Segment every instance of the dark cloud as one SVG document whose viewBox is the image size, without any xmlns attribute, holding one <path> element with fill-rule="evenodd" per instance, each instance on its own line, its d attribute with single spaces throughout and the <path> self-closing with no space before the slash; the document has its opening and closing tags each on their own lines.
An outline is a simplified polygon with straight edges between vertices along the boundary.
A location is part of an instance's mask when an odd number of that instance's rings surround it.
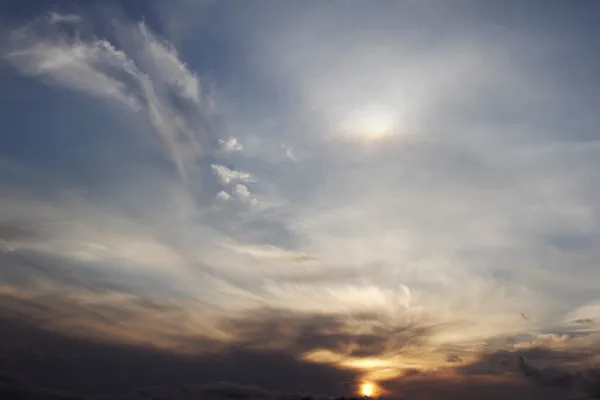
<svg viewBox="0 0 600 400">
<path fill-rule="evenodd" d="M 377 314 L 365 313 L 348 316 L 294 313 L 288 311 L 265 309 L 247 313 L 244 317 L 224 318 L 221 326 L 237 339 L 228 347 L 199 335 L 190 336 L 183 332 L 178 340 L 186 344 L 196 341 L 198 349 L 214 347 L 217 351 L 194 355 L 178 355 L 146 346 L 120 344 L 97 337 L 93 340 L 82 339 L 80 331 L 72 330 L 65 334 L 39 327 L 44 326 L 51 328 L 62 312 L 79 321 L 87 319 L 116 325 L 130 317 L 127 310 L 94 310 L 100 315 L 92 315 L 90 310 L 78 310 L 64 300 L 56 297 L 28 300 L 5 296 L 0 301 L 3 318 L 0 322 L 0 372 L 5 371 L 1 392 L 26 399 L 150 399 L 229 398 L 242 399 L 303 398 L 305 392 L 347 395 L 356 390 L 355 384 L 359 377 L 355 372 L 338 369 L 332 366 L 305 362 L 298 357 L 303 353 L 318 348 L 359 356 L 372 356 L 401 352 L 405 345 L 418 345 L 427 339 L 433 328 L 408 325 L 399 327 L 387 326 Z M 458 378 L 413 370 L 397 381 L 382 382 L 382 386 L 392 393 L 418 399 L 447 398 L 451 399 L 488 398 L 558 399 L 574 386 L 594 391 L 594 371 L 551 374 L 549 369 L 537 369 L 524 380 L 518 373 L 517 354 L 509 352 L 499 352 L 486 355 L 476 363 L 450 368 L 459 372 Z M 554 352 L 539 348 L 527 350 L 526 356 L 537 362 L 557 363 L 581 360 L 587 353 Z M 177 313 L 156 299 L 140 300 L 140 306 L 153 313 Z M 348 329 L 349 318 L 369 327 L 364 334 L 352 334 Z M 449 353 L 447 360 L 450 364 L 462 362 L 457 354 Z M 236 382 L 214 384 L 219 381 Z"/>
<path fill-rule="evenodd" d="M 315 349 L 326 349 L 351 356 L 360 357 L 376 356 L 385 354 L 400 353 L 405 346 L 423 344 L 434 328 L 412 324 L 392 326 L 384 322 L 384 318 L 377 314 L 366 313 L 351 315 L 304 313 L 279 310 L 259 310 L 243 317 L 223 321 L 224 329 L 238 338 L 238 345 L 247 348 L 272 348 L 300 354 Z M 359 320 L 365 327 L 360 334 L 349 330 L 348 322 Z"/>
<path fill-rule="evenodd" d="M 239 400 L 251 399 L 256 400 L 299 400 L 308 398 L 316 400 L 329 400 L 333 397 L 312 393 L 271 391 L 252 385 L 243 385 L 227 382 L 219 382 L 204 384 L 194 384 L 171 388 L 155 386 L 106 395 L 87 395 L 70 392 L 37 388 L 20 382 L 9 381 L 5 383 L 0 375 L 0 395 L 7 396 L 2 398 L 14 399 L 49 400 L 181 400 L 197 399 L 216 400 L 224 399 Z"/>
<path fill-rule="evenodd" d="M 69 258 L 24 249 L 15 251 L 2 255 L 3 268 L 0 272 L 0 279 L 4 282 L 13 284 L 23 288 L 27 288 L 33 286 L 41 281 L 55 285 L 99 292 L 110 290 L 132 290 L 131 286 L 124 283 L 131 280 L 123 279 L 126 274 L 121 271 L 119 279 L 113 275 L 110 265 L 105 265 L 103 270 L 88 268 L 80 268 L 81 264 Z"/>
<path fill-rule="evenodd" d="M 469 378 L 480 376 L 502 376 L 512 379 L 523 378 L 531 384 L 552 390 L 559 391 L 566 394 L 581 393 L 592 398 L 600 398 L 600 368 L 588 366 L 592 365 L 592 357 L 597 351 L 593 349 L 588 351 L 562 351 L 539 347 L 526 349 L 519 352 L 501 351 L 484 355 L 479 361 L 456 369 L 461 374 Z"/>
<path fill-rule="evenodd" d="M 580 319 L 576 319 L 572 321 L 572 323 L 584 325 L 589 324 L 590 324 L 594 321 L 590 318 L 582 318 Z"/>
<path fill-rule="evenodd" d="M 522 379 L 502 378 L 491 376 L 474 377 L 457 379 L 432 376 L 415 376 L 387 382 L 381 384 L 384 388 L 405 399 L 432 400 L 478 400 L 482 399 L 495 400 L 517 399 L 522 400 L 564 400 L 568 398 L 568 393 L 549 388 L 537 387 L 528 383 Z"/>
<path fill-rule="evenodd" d="M 493 375 L 514 374 L 519 371 L 519 357 L 522 356 L 532 364 L 548 371 L 556 370 L 556 366 L 560 366 L 566 371 L 567 369 L 574 370 L 578 366 L 587 364 L 591 365 L 593 358 L 597 353 L 596 349 L 560 351 L 542 347 L 535 347 L 527 349 L 523 349 L 518 352 L 505 350 L 485 354 L 477 361 L 470 364 L 458 367 L 457 371 L 464 376 L 483 375 L 495 374 Z"/>
<path fill-rule="evenodd" d="M 134 269 L 124 269 L 118 260 L 87 263 L 65 256 L 27 249 L 20 249 L 8 253 L 0 254 L 2 265 L 0 269 L 0 281 L 23 290 L 35 291 L 40 283 L 49 286 L 59 288 L 66 292 L 70 290 L 85 291 L 92 293 L 120 292 L 133 294 L 145 299 L 146 305 L 150 307 L 150 296 L 144 295 L 151 292 L 154 297 L 167 297 L 180 300 L 189 299 L 190 295 L 184 292 L 173 285 L 168 285 L 161 276 L 146 271 L 142 274 Z"/>
<path fill-rule="evenodd" d="M 246 351 L 238 349 L 223 352 L 219 354 L 195 355 L 179 355 L 147 347 L 86 340 L 42 329 L 22 321 L 2 319 L 0 323 L 1 353 L 4 360 L 3 369 L 13 376 L 22 376 L 24 381 L 33 386 L 91 394 L 107 394 L 133 390 L 140 387 L 159 386 L 174 388 L 190 384 L 203 384 L 218 381 L 232 381 L 244 385 L 258 385 L 269 391 L 277 390 L 292 391 L 307 388 L 316 392 L 337 394 L 341 392 L 339 383 L 345 381 L 356 381 L 356 375 L 349 371 L 342 371 L 326 365 L 316 365 L 300 361 L 294 357 L 282 353 L 266 351 Z"/>
<path fill-rule="evenodd" d="M 29 224 L 24 221 L 14 220 L 10 220 L 6 221 L 0 221 L 0 240 L 5 241 L 13 240 L 18 241 L 25 241 L 34 238 L 38 237 L 37 231 Z"/>
<path fill-rule="evenodd" d="M 301 361 L 301 355 L 315 349 L 325 349 L 357 357 L 401 354 L 405 347 L 425 345 L 429 337 L 436 328 L 411 324 L 391 326 L 377 313 L 358 313 L 351 315 L 303 313 L 263 308 L 240 316 L 221 318 L 221 327 L 235 339 L 227 344 L 198 334 L 191 335 L 183 329 L 175 329 L 186 324 L 185 306 L 146 296 L 134 297 L 133 304 L 95 305 L 82 305 L 58 294 L 43 296 L 33 296 L 25 299 L 10 295 L 0 296 L 0 337 L 0 371 L 8 371 L 28 383 L 26 390 L 36 395 L 39 387 L 89 395 L 127 396 L 123 394 L 140 387 L 160 386 L 134 393 L 141 398 L 178 399 L 185 393 L 204 393 L 197 398 L 295 398 L 295 393 L 311 391 L 332 394 L 348 394 L 355 391 L 359 374 L 332 366 Z M 528 374 L 519 374 L 517 353 L 506 351 L 487 354 L 475 363 L 464 365 L 459 355 L 449 351 L 446 358 L 450 369 L 459 372 L 458 383 L 446 376 L 414 370 L 404 375 L 403 382 L 384 382 L 383 387 L 393 393 L 425 399 L 433 393 L 444 398 L 471 398 L 470 390 L 478 391 L 484 398 L 503 398 L 497 393 L 503 393 L 510 398 L 541 398 L 547 387 L 564 392 L 577 388 L 594 393 L 597 373 L 593 370 L 578 372 L 547 368 L 532 368 Z M 128 345 L 115 343 L 120 339 L 95 334 L 98 326 L 118 328 L 124 331 L 135 329 L 127 324 L 129 320 L 144 314 L 163 316 L 157 319 L 167 325 L 147 327 L 161 331 L 172 342 L 201 353 L 194 355 L 179 355 L 151 348 L 150 344 Z M 565 365 L 590 360 L 595 351 L 559 352 L 539 347 L 522 352 L 533 365 Z M 216 381 L 233 381 L 222 392 L 207 384 Z M 350 328 L 351 321 L 365 328 L 359 334 Z M 535 390 L 519 381 L 524 379 L 541 387 Z M 65 396 L 61 393 L 44 392 L 43 396 Z M 503 387 L 492 379 L 506 379 Z M 533 393 L 522 397 L 514 397 L 518 393 Z M 77 326 L 90 326 L 89 333 Z M 264 389 L 246 388 L 255 384 Z"/>
<path fill-rule="evenodd" d="M 540 348 L 536 348 L 519 355 L 518 361 L 519 371 L 532 382 L 539 385 L 563 388 L 584 393 L 591 398 L 600 398 L 600 367 L 594 361 L 593 356 L 598 353 L 596 349 L 581 351 L 564 350 L 560 351 Z"/>
<path fill-rule="evenodd" d="M 446 357 L 446 362 L 451 363 L 460 363 L 463 361 L 462 358 L 457 355 L 451 354 Z"/>
<path fill-rule="evenodd" d="M 86 268 L 72 268 L 36 255 L 16 253 L 7 255 L 8 267 L 0 273 L 5 282 L 16 284 L 14 293 L 0 295 L 0 307 L 1 315 L 22 321 L 29 321 L 46 328 L 87 337 L 101 337 L 105 340 L 120 340 L 121 336 L 138 337 L 148 343 L 154 340 L 194 352 L 218 351 L 226 348 L 247 351 L 281 351 L 291 357 L 299 357 L 314 349 L 326 349 L 349 356 L 362 357 L 398 354 L 406 347 L 424 344 L 435 327 L 414 324 L 390 325 L 382 316 L 375 313 L 355 313 L 351 315 L 295 312 L 271 309 L 261 309 L 239 315 L 219 318 L 220 328 L 234 338 L 227 344 L 218 342 L 198 333 L 193 333 L 180 327 L 193 323 L 188 304 L 175 297 L 154 293 L 151 285 L 135 279 L 126 279 L 131 285 L 108 279 L 105 273 Z M 32 285 L 25 284 L 30 279 L 35 282 L 41 280 L 63 290 L 40 292 Z M 356 330 L 357 324 L 361 329 L 359 334 Z"/>
<path fill-rule="evenodd" d="M 519 356 L 519 368 L 522 374 L 533 383 L 544 386 L 563 388 L 583 393 L 590 398 L 600 399 L 600 368 L 584 368 L 576 370 L 569 369 L 562 367 L 555 367 L 537 368 L 529 364 L 525 357 Z"/>
<path fill-rule="evenodd" d="M 60 294 L 50 293 L 51 294 L 30 295 L 26 298 L 21 298 L 15 295 L 7 294 L 0 294 L 0 316 L 7 317 L 23 321 L 29 321 L 44 327 L 54 329 L 69 329 L 79 326 L 77 334 L 82 335 L 94 335 L 94 330 L 101 327 L 126 328 L 128 322 L 137 317 L 152 316 L 175 319 L 177 317 L 179 324 L 185 320 L 185 311 L 180 307 L 168 302 L 161 303 L 153 299 L 132 296 L 128 301 L 114 304 L 90 303 L 80 302 Z"/>
<path fill-rule="evenodd" d="M 24 243 L 28 243 L 36 241 L 40 239 L 42 235 L 39 229 L 35 229 L 33 224 L 26 221 L 18 220 L 5 220 L 0 222 L 0 253 L 11 251 L 14 248 Z"/>
<path fill-rule="evenodd" d="M 458 367 L 456 371 L 465 376 L 476 376 L 495 375 L 514 374 L 517 366 L 517 357 L 514 353 L 507 351 L 500 351 L 488 354 L 485 354 L 478 360 L 470 364 Z"/>
</svg>

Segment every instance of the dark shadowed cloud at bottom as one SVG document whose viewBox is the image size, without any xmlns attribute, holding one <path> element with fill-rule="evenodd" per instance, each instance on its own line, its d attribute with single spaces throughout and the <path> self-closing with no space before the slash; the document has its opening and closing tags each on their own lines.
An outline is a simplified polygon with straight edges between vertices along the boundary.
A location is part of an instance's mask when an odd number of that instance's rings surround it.
<svg viewBox="0 0 600 400">
<path fill-rule="evenodd" d="M 329 399 L 339 396 L 354 396 L 352 384 L 345 387 L 344 382 L 352 382 L 357 378 L 357 374 L 327 366 L 302 362 L 278 352 L 234 350 L 211 356 L 187 356 L 144 347 L 84 340 L 46 331 L 22 321 L 1 318 L 0 334 L 3 340 L 0 350 L 0 394 L 16 396 L 6 398 L 107 400 L 144 399 L 170 400 L 189 399 L 301 399 L 306 397 Z M 564 393 L 551 389 L 539 388 L 516 375 L 500 377 L 490 374 L 446 377 L 418 376 L 382 383 L 385 388 L 407 399 L 474 399 L 483 397 L 491 399 L 564 399 Z"/>
</svg>

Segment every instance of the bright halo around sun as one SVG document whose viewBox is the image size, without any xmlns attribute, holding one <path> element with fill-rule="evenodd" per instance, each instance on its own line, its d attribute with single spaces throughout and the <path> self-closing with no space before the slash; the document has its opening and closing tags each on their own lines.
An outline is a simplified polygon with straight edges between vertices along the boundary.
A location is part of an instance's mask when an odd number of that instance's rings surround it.
<svg viewBox="0 0 600 400">
<path fill-rule="evenodd" d="M 370 105 L 363 107 L 357 108 L 348 113 L 343 122 L 343 131 L 352 138 L 356 140 L 367 141 L 378 141 L 391 136 L 396 132 L 398 124 L 398 114 L 392 109 L 387 107 Z"/>
<path fill-rule="evenodd" d="M 361 395 L 365 397 L 372 397 L 374 394 L 375 389 L 373 384 L 369 382 L 365 382 L 361 384 L 360 389 Z"/>
</svg>

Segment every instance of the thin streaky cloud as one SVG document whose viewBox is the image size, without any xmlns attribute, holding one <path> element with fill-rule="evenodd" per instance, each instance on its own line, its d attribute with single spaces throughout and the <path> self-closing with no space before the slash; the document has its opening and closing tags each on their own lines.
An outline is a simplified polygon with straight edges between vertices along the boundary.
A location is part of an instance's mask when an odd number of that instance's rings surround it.
<svg viewBox="0 0 600 400">
<path fill-rule="evenodd" d="M 185 164 L 198 156 L 201 151 L 198 134 L 191 125 L 203 119 L 203 105 L 200 100 L 200 85 L 197 79 L 177 57 L 175 50 L 160 42 L 142 22 L 130 30 L 142 44 L 141 54 L 131 49 L 120 50 L 107 40 L 92 38 L 67 37 L 57 30 L 48 30 L 45 20 L 37 20 L 30 25 L 14 31 L 11 38 L 11 49 L 4 57 L 25 74 L 48 78 L 60 85 L 92 95 L 117 100 L 136 110 L 142 109 L 164 146 L 167 155 L 174 163 L 181 176 L 185 179 L 186 173 Z M 185 116 L 175 109 L 169 99 L 170 92 L 193 102 L 196 106 Z M 73 23 L 72 19 L 68 18 L 62 22 Z M 130 54 L 138 55 L 138 59 L 131 58 Z"/>
</svg>

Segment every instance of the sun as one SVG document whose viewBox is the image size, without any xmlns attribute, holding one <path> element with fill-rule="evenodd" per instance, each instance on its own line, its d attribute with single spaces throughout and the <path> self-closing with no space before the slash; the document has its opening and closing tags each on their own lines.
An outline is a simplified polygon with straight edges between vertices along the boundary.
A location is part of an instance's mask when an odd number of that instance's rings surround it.
<svg viewBox="0 0 600 400">
<path fill-rule="evenodd" d="M 361 395 L 367 397 L 371 397 L 374 393 L 374 386 L 372 383 L 366 382 L 362 384 L 361 383 L 360 389 Z"/>
</svg>

